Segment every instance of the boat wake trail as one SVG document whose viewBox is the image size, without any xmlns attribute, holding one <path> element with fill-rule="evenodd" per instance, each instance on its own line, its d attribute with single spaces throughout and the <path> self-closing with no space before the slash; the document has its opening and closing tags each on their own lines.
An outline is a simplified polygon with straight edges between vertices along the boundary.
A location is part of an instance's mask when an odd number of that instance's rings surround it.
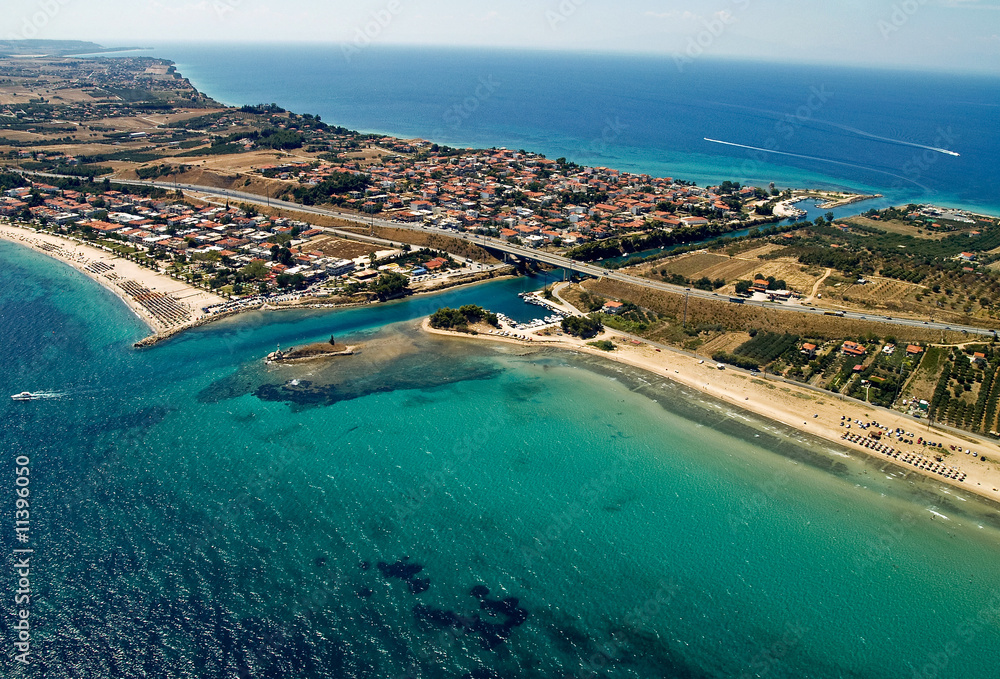
<svg viewBox="0 0 1000 679">
<path fill-rule="evenodd" d="M 956 157 L 961 157 L 959 153 L 945 148 L 912 142 L 878 135 L 846 125 L 810 117 L 808 120 L 794 119 L 797 124 L 810 126 L 815 125 L 821 125 L 844 131 L 862 137 L 892 144 L 917 148 Z M 763 113 L 792 123 L 792 116 L 775 111 L 720 102 L 710 102 L 717 105 Z"/>
<path fill-rule="evenodd" d="M 831 126 L 863 137 L 894 144 L 918 148 L 956 157 L 960 157 L 959 153 L 947 149 L 896 139 L 881 136 L 870 133 L 845 125 L 817 120 L 815 122 Z"/>
<path fill-rule="evenodd" d="M 930 192 L 929 188 L 907 177 L 883 170 L 842 161 L 806 155 L 774 150 L 731 142 L 713 139 L 706 137 L 703 140 L 713 143 L 767 153 L 839 165 L 887 175 L 915 185 L 926 192 Z"/>
<path fill-rule="evenodd" d="M 64 392 L 35 392 L 34 394 L 38 399 L 43 400 L 58 400 L 63 398 L 68 395 Z"/>
</svg>

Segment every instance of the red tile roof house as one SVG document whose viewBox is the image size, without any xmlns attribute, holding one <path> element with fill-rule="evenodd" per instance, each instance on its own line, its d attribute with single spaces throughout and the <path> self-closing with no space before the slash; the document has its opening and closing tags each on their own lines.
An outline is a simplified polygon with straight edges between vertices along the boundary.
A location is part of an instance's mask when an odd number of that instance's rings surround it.
<svg viewBox="0 0 1000 679">
<path fill-rule="evenodd" d="M 0 202 L 0 215 L 7 216 L 13 216 L 20 213 L 27 205 L 26 203 L 12 199 L 5 199 Z"/>
<path fill-rule="evenodd" d="M 866 352 L 866 348 L 852 341 L 847 341 L 843 343 L 842 349 L 843 353 L 856 356 L 864 356 Z"/>
<path fill-rule="evenodd" d="M 621 302 L 613 301 L 606 302 L 602 308 L 602 313 L 610 314 L 615 315 L 621 312 L 623 305 Z"/>
<path fill-rule="evenodd" d="M 84 224 L 97 231 L 104 233 L 110 233 L 126 229 L 129 227 L 119 224 L 113 224 L 106 222 L 95 220 Z"/>
<path fill-rule="evenodd" d="M 809 343 L 804 343 L 801 348 L 801 353 L 810 357 L 814 356 L 817 349 L 816 345 Z"/>
</svg>

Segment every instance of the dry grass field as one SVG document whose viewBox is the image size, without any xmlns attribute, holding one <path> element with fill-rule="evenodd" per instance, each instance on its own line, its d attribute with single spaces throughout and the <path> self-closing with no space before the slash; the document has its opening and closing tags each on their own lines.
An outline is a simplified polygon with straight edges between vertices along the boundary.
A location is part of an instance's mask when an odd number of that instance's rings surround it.
<svg viewBox="0 0 1000 679">
<path fill-rule="evenodd" d="M 825 340 L 842 338 L 861 337 L 870 333 L 880 337 L 895 336 L 899 342 L 956 343 L 968 338 L 960 332 L 905 327 L 876 321 L 857 320 L 732 304 L 726 301 L 691 299 L 688 305 L 688 323 L 693 325 L 706 324 L 720 324 L 726 330 L 732 332 L 764 328 L 772 332 L 796 334 Z M 592 293 L 611 298 L 626 300 L 674 319 L 682 319 L 685 303 L 683 295 L 651 290 L 604 279 L 599 281 L 586 281 L 583 286 Z"/>
<path fill-rule="evenodd" d="M 704 343 L 699 349 L 699 353 L 710 356 L 718 352 L 732 353 L 737 348 L 749 340 L 750 336 L 745 332 L 736 332 L 734 333 L 726 333 L 719 335 Z"/>
<path fill-rule="evenodd" d="M 311 240 L 301 248 L 305 250 L 318 250 L 328 256 L 344 259 L 353 259 L 371 254 L 379 250 L 376 247 L 365 243 L 343 239 L 331 236 L 320 236 Z"/>
<path fill-rule="evenodd" d="M 739 257 L 743 259 L 752 259 L 756 260 L 779 251 L 785 248 L 785 246 L 780 244 L 766 243 L 739 253 Z"/>
<path fill-rule="evenodd" d="M 482 248 L 462 240 L 437 234 L 390 228 L 375 227 L 374 236 L 389 240 L 408 243 L 447 252 L 488 264 L 495 264 L 500 262 L 488 252 Z M 368 229 L 358 229 L 357 225 L 353 225 L 351 230 L 368 232 Z"/>
<path fill-rule="evenodd" d="M 737 281 L 750 280 L 757 274 L 785 281 L 789 289 L 807 294 L 811 292 L 813 286 L 825 273 L 823 269 L 801 265 L 793 258 L 783 258 L 772 260 L 760 260 L 759 256 L 780 250 L 782 246 L 770 246 L 760 248 L 732 257 L 720 254 L 705 252 L 688 253 L 658 263 L 641 265 L 630 271 L 658 280 L 662 271 L 682 275 L 692 280 L 707 277 L 712 280 L 723 279 L 728 283 L 720 292 L 732 292 Z"/>
<path fill-rule="evenodd" d="M 694 252 L 685 254 L 652 267 L 657 272 L 663 270 L 690 278 L 700 278 L 703 270 L 710 268 L 722 263 L 730 261 L 725 255 L 720 255 L 703 252 Z"/>
</svg>

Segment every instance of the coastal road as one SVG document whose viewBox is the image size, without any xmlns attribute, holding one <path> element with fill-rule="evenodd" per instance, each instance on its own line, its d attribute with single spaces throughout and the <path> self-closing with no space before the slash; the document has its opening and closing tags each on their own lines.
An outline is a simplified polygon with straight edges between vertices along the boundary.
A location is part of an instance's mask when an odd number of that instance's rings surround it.
<svg viewBox="0 0 1000 679">
<path fill-rule="evenodd" d="M 543 252 L 490 237 L 365 216 L 261 197 L 256 194 L 189 184 L 151 181 L 113 180 L 117 183 L 138 186 L 152 186 L 168 190 L 182 190 L 234 199 L 245 203 L 334 218 L 364 226 L 375 226 L 438 234 L 472 243 L 493 251 L 594 277 L 607 279 L 655 290 L 702 299 L 729 303 L 729 297 L 717 293 L 679 286 L 647 279 L 588 263 L 580 262 L 555 254 Z M 878 322 L 897 326 L 961 332 L 972 335 L 992 337 L 998 333 L 995 329 L 991 329 L 867 313 L 843 311 L 843 318 Z M 742 305 L 821 316 L 826 310 L 800 304 L 746 299 Z M 357 233 L 325 227 L 324 230 L 344 237 L 359 238 Z M 366 236 L 365 240 L 381 240 Z M 58 176 L 39 173 L 40 176 Z"/>
</svg>

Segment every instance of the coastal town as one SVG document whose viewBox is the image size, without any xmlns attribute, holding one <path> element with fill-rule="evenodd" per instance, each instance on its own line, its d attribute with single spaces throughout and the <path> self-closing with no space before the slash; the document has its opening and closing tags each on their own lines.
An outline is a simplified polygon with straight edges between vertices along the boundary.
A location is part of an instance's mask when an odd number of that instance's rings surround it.
<svg viewBox="0 0 1000 679">
<path fill-rule="evenodd" d="M 490 235 L 530 246 L 568 252 L 580 257 L 599 256 L 609 247 L 631 249 L 696 242 L 708 237 L 804 215 L 793 203 L 810 196 L 832 208 L 867 197 L 843 192 L 796 192 L 771 186 L 763 189 L 726 181 L 715 187 L 698 187 L 687 181 L 578 165 L 564 158 L 550 159 L 532 152 L 503 149 L 453 149 L 419 139 L 405 140 L 350 131 L 324 123 L 317 115 L 291 113 L 273 104 L 227 109 L 196 92 L 168 61 L 147 58 L 74 60 L 59 59 L 19 60 L 0 91 L 1 150 L 9 166 L 28 171 L 93 178 L 112 175 L 116 178 L 213 184 L 309 205 L 329 204 L 382 218 Z"/>
<path fill-rule="evenodd" d="M 6 182 L 26 185 L 8 189 L 0 200 L 0 218 L 21 232 L 20 240 L 28 239 L 29 230 L 13 224 L 33 224 L 36 233 L 29 238 L 45 251 L 76 259 L 50 240 L 38 240 L 47 234 L 65 237 L 129 263 L 204 291 L 202 295 L 178 299 L 162 294 L 151 294 L 147 287 L 117 275 L 114 261 L 88 262 L 88 272 L 111 277 L 126 296 L 149 312 L 160 339 L 208 317 L 307 300 L 322 304 L 350 304 L 399 295 L 405 289 L 436 288 L 495 274 L 502 266 L 485 264 L 409 244 L 379 245 L 333 237 L 307 223 L 293 219 L 264 217 L 249 209 L 194 205 L 162 191 L 146 191 L 150 196 L 111 189 L 86 193 L 7 175 Z"/>
</svg>

